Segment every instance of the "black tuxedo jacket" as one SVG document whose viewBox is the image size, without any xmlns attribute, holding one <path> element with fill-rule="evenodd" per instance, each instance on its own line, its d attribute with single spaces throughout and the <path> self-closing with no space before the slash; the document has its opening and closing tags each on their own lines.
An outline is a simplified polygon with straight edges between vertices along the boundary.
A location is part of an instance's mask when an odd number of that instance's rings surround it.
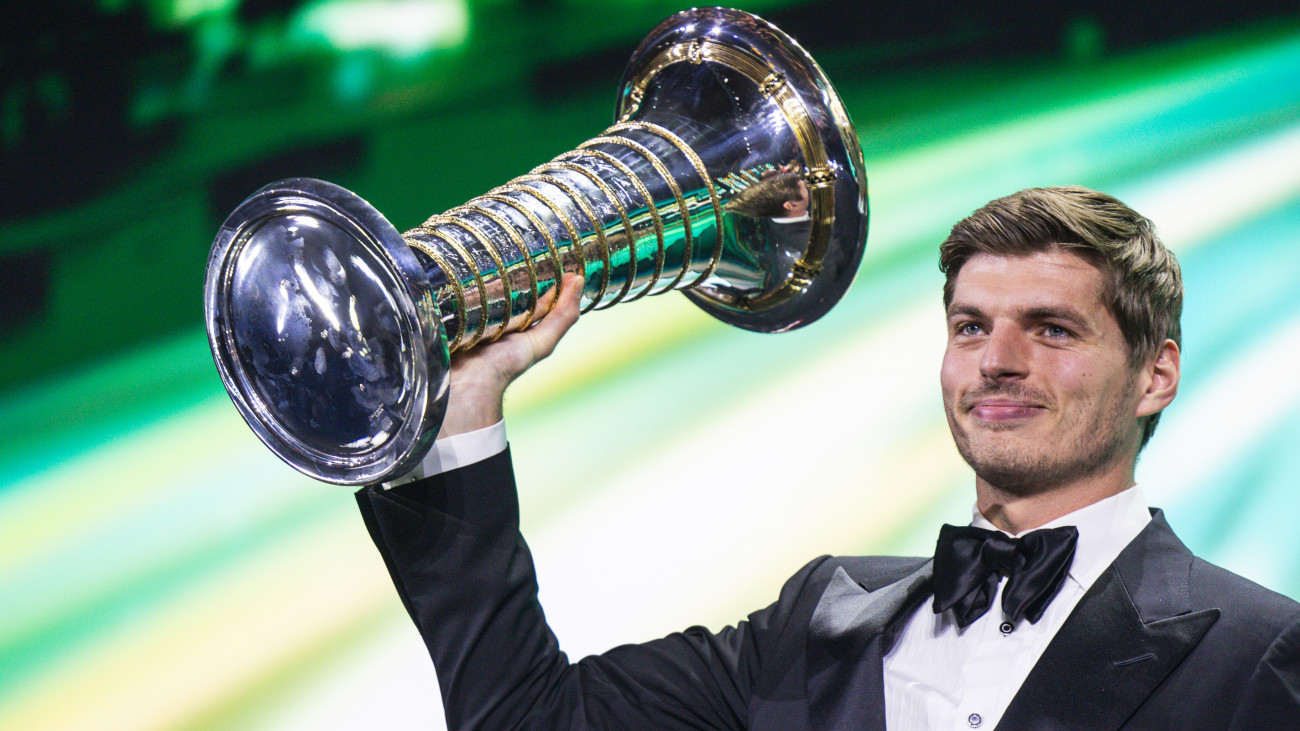
<svg viewBox="0 0 1300 731">
<path fill-rule="evenodd" d="M 356 494 L 367 526 L 435 663 L 450 729 L 595 729 L 665 731 L 676 729 L 745 729 L 772 731 L 885 728 L 882 663 L 900 619 L 931 596 L 929 559 L 824 557 L 811 562 L 786 583 L 776 603 L 717 633 L 697 627 L 646 644 L 625 646 L 570 664 L 547 625 L 539 602 L 531 557 L 518 528 L 518 505 L 507 452 L 486 461 L 390 490 L 364 489 Z M 1091 587 L 1044 652 L 1003 716 L 998 729 L 1300 729 L 1300 604 L 1194 557 L 1158 514 Z"/>
</svg>

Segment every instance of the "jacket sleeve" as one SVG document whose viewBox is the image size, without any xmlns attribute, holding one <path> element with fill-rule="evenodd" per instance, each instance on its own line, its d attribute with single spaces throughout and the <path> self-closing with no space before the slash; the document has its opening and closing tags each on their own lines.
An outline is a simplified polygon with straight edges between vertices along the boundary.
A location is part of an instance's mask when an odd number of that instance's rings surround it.
<svg viewBox="0 0 1300 731">
<path fill-rule="evenodd" d="M 450 729 L 735 729 L 744 728 L 747 708 L 765 655 L 773 654 L 797 591 L 788 588 L 780 602 L 751 616 L 748 621 L 714 634 L 698 627 L 647 644 L 625 646 L 571 665 L 544 619 L 531 554 L 519 531 L 518 502 L 507 451 L 486 461 L 386 491 L 369 486 L 356 494 L 365 523 L 387 566 L 404 605 L 420 631 L 435 664 Z"/>
<path fill-rule="evenodd" d="M 1234 716 L 1231 727 L 1234 731 L 1284 729 L 1300 729 L 1300 619 L 1296 619 L 1280 632 L 1257 665 L 1248 682 L 1245 695 Z"/>
</svg>

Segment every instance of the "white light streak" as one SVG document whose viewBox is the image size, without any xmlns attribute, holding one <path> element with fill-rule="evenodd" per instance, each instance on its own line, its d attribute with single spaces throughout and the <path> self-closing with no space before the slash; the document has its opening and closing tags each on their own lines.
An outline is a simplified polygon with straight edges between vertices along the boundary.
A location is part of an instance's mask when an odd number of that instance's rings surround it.
<svg viewBox="0 0 1300 731">
<path fill-rule="evenodd" d="M 1254 139 L 1200 162 L 1163 173 L 1124 196 L 1125 200 L 1155 222 L 1162 240 L 1175 251 L 1184 251 L 1281 206 L 1300 196 L 1300 124 L 1274 134 Z"/>
<path fill-rule="evenodd" d="M 293 266 L 295 272 L 298 276 L 304 290 L 317 306 L 317 312 L 327 319 L 335 330 L 341 332 L 341 324 L 336 315 L 333 308 L 333 302 L 327 300 L 315 285 L 311 277 L 300 262 L 295 262 Z"/>
<path fill-rule="evenodd" d="M 300 27 L 310 35 L 322 38 L 340 50 L 374 49 L 387 51 L 398 57 L 414 56 L 433 49 L 454 47 L 464 42 L 468 34 L 469 22 L 468 10 L 463 0 L 328 0 L 307 7 L 299 17 Z"/>
</svg>

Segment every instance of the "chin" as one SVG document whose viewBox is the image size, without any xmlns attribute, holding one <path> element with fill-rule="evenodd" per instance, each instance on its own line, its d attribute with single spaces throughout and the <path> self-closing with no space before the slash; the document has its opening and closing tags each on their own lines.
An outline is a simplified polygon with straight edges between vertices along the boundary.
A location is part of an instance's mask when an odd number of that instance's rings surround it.
<svg viewBox="0 0 1300 731">
<path fill-rule="evenodd" d="M 1054 485 L 1054 481 L 1045 480 L 1042 472 L 1032 469 L 1027 469 L 1020 465 L 987 464 L 971 465 L 977 476 L 984 482 L 1002 492 L 1018 496 L 1027 496 L 1047 491 Z"/>
<path fill-rule="evenodd" d="M 959 453 L 980 479 L 988 484 L 1011 494 L 1026 495 L 1041 492 L 1076 475 L 1083 466 L 1075 461 L 1061 459 L 1060 445 L 1051 440 L 1033 436 L 1015 428 L 1024 424 L 1006 424 L 998 423 L 990 426 L 981 425 L 953 436 Z"/>
</svg>

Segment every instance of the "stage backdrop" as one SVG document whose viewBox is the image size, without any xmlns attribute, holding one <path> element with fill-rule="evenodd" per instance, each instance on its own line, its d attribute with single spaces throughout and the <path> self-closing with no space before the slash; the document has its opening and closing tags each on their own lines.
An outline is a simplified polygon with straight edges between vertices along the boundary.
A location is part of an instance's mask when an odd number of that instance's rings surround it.
<svg viewBox="0 0 1300 731">
<path fill-rule="evenodd" d="M 255 440 L 221 389 L 199 321 L 204 258 L 217 221 L 256 186 L 291 174 L 324 174 L 352 187 L 403 228 L 487 190 L 596 134 L 610 122 L 614 84 L 633 43 L 674 7 L 637 2 L 595 23 L 596 3 L 405 2 L 108 4 L 168 10 L 142 27 L 184 45 L 149 45 L 147 68 L 122 63 L 125 158 L 90 140 L 66 140 L 108 167 L 78 182 L 79 166 L 42 140 L 40 129 L 77 133 L 76 121 L 39 111 L 83 101 L 75 73 L 62 85 L 20 65 L 6 80 L 6 149 L 31 170 L 64 177 L 11 187 L 3 225 L 7 280 L 0 452 L 0 729 L 440 729 L 437 679 L 345 488 L 315 483 L 285 467 Z M 1153 219 L 1182 262 L 1187 285 L 1182 387 L 1139 466 L 1139 483 L 1195 552 L 1291 596 L 1300 598 L 1300 378 L 1300 23 L 1290 16 L 1136 41 L 1122 21 L 1062 16 L 1046 39 L 942 15 L 927 25 L 836 3 L 760 3 L 794 30 L 834 25 L 836 33 L 800 37 L 842 92 L 863 142 L 871 195 L 870 243 L 854 288 L 824 320 L 791 334 L 758 335 L 723 327 L 674 294 L 584 316 L 553 357 L 516 384 L 506 407 L 527 535 L 536 557 L 545 607 L 563 646 L 574 658 L 701 623 L 717 629 L 772 601 L 782 581 L 811 557 L 828 553 L 929 553 L 939 523 L 969 521 L 971 476 L 950 444 L 936 382 L 945 333 L 935 249 L 952 223 L 989 199 L 1029 186 L 1078 183 L 1111 192 Z M 897 43 L 856 40 L 880 35 L 880 22 L 898 28 Z M 33 44 L 30 64 L 54 63 Z"/>
</svg>

